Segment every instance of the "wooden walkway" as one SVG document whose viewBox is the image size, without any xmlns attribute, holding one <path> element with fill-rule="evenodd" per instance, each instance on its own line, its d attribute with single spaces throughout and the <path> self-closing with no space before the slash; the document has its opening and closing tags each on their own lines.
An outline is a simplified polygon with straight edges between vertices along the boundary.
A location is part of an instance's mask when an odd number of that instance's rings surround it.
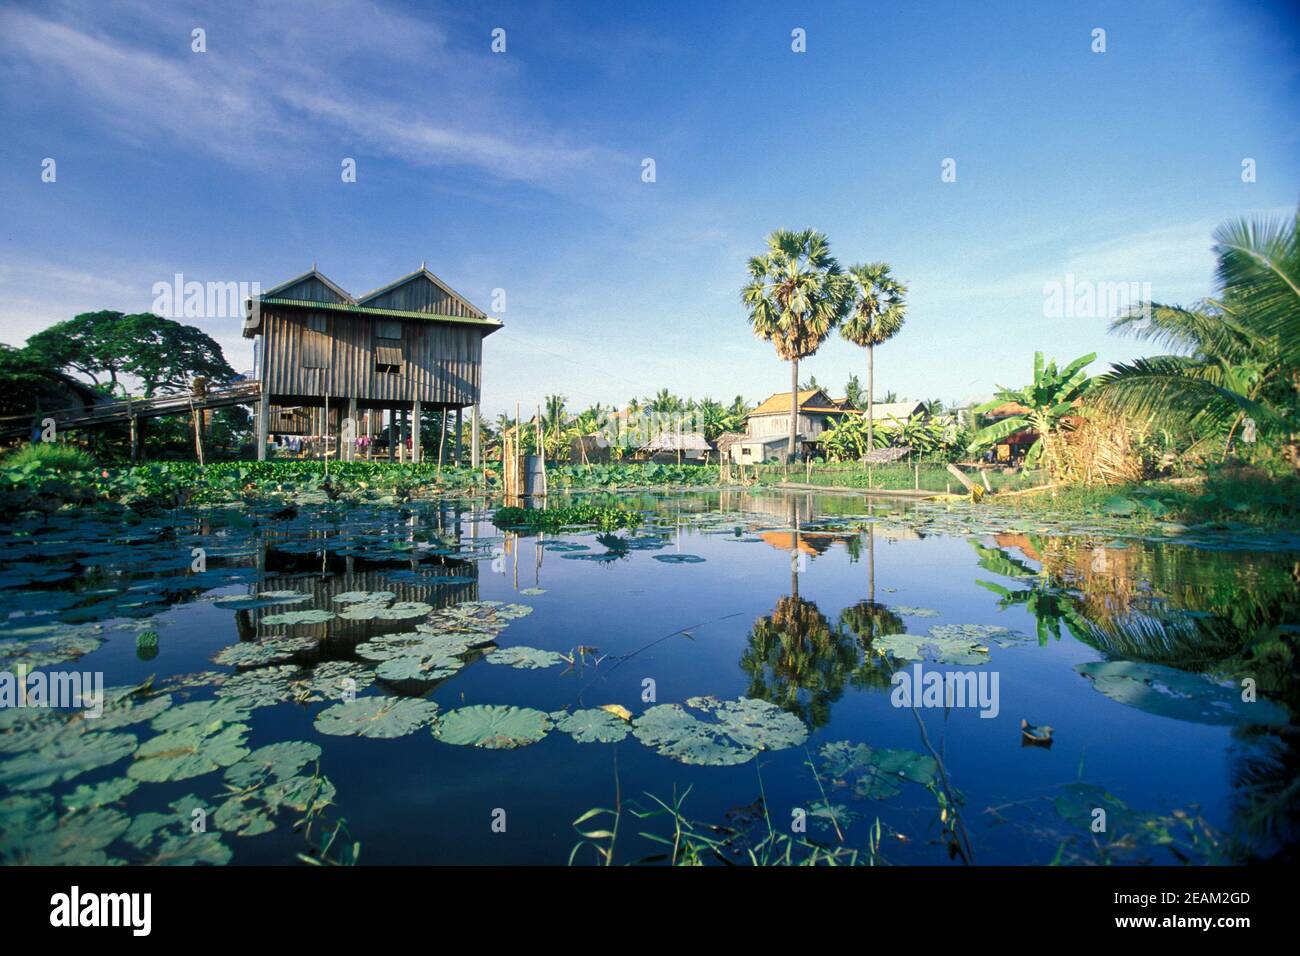
<svg viewBox="0 0 1300 956">
<path fill-rule="evenodd" d="M 251 381 L 216 389 L 210 389 L 202 396 L 185 393 L 105 403 L 88 407 L 67 408 L 24 415 L 0 418 L 0 439 L 29 436 L 34 425 L 39 425 L 46 419 L 53 419 L 57 430 L 83 429 L 113 425 L 131 424 L 132 420 L 183 414 L 259 402 L 261 395 L 261 382 Z"/>
</svg>

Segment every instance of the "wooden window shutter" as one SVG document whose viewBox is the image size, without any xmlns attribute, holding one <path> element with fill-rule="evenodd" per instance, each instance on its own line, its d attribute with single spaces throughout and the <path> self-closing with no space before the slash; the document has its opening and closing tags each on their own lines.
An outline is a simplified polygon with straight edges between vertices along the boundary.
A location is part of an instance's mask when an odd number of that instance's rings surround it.
<svg viewBox="0 0 1300 956">
<path fill-rule="evenodd" d="M 377 370 L 383 372 L 398 372 L 402 367 L 404 360 L 402 344 L 402 326 L 400 321 L 390 320 L 376 320 L 374 325 L 375 335 L 374 341 L 375 365 Z"/>
<path fill-rule="evenodd" d="M 302 367 L 320 369 L 329 368 L 330 342 L 326 316 L 318 314 L 310 314 L 303 332 L 302 347 Z"/>
</svg>

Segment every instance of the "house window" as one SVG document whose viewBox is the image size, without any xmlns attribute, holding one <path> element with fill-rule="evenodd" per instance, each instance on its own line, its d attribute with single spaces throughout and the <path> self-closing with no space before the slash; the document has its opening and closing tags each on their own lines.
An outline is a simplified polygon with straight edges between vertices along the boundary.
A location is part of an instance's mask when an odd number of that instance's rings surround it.
<svg viewBox="0 0 1300 956">
<path fill-rule="evenodd" d="M 309 314 L 303 333 L 302 346 L 302 368 L 324 369 L 329 367 L 330 347 L 326 316 L 319 314 Z"/>
<path fill-rule="evenodd" d="M 377 371 L 395 374 L 399 372 L 403 363 L 402 334 L 401 322 L 392 320 L 376 320 L 374 330 L 375 365 Z"/>
</svg>

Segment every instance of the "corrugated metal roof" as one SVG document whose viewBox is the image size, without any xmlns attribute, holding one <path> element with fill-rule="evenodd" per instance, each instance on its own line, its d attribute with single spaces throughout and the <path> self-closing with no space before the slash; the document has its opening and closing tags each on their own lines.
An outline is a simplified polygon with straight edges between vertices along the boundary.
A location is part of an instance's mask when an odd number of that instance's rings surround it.
<svg viewBox="0 0 1300 956">
<path fill-rule="evenodd" d="M 347 313 L 377 317 L 435 321 L 484 327 L 493 331 L 503 326 L 500 321 L 488 318 L 465 317 L 453 316 L 435 313 L 374 308 L 343 303 L 333 303 L 262 296 L 259 301 L 263 305 L 276 306 Z"/>
</svg>

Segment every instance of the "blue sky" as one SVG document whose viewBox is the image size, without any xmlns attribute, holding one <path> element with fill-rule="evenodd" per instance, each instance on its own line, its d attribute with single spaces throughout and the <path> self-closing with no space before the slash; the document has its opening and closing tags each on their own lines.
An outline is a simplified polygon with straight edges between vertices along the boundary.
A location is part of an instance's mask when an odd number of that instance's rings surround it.
<svg viewBox="0 0 1300 956">
<path fill-rule="evenodd" d="M 776 227 L 822 229 L 842 263 L 885 259 L 911 288 L 904 332 L 876 352 L 877 392 L 959 401 L 1026 380 L 1035 348 L 1065 360 L 1097 350 L 1097 369 L 1140 350 L 1106 333 L 1107 317 L 1045 318 L 1045 282 L 1148 283 L 1155 300 L 1185 302 L 1211 293 L 1211 230 L 1227 217 L 1293 212 L 1300 192 L 1300 15 L 1293 4 L 1192 2 L 506 4 L 442 5 L 340 0 L 318 4 L 0 3 L 0 196 L 0 339 L 17 344 L 42 327 L 88 309 L 148 310 L 159 280 L 278 282 L 317 264 L 351 292 L 369 291 L 423 262 L 484 309 L 498 287 L 507 292 L 506 328 L 486 341 L 484 405 L 489 415 L 558 391 L 575 406 L 620 402 L 666 387 L 683 394 L 759 399 L 788 386 L 788 367 L 750 333 L 738 298 L 746 261 Z M 849 374 L 865 370 L 865 353 L 835 337 L 800 369 L 840 393 Z M 200 321 L 239 370 L 252 364 L 236 319 Z M 342 158 L 357 160 L 357 182 L 341 182 Z M 206 30 L 207 53 L 190 52 L 193 28 Z M 57 182 L 41 182 L 43 158 L 57 160 Z M 491 31 L 506 29 L 506 53 L 491 53 Z M 792 29 L 806 30 L 807 53 L 791 51 Z M 940 181 L 943 159 L 956 159 L 956 182 Z M 1255 159 L 1256 182 L 1242 183 L 1241 162 Z M 656 161 L 656 182 L 640 179 L 645 157 Z M 1096 27 L 1106 30 L 1106 52 L 1091 52 Z"/>
</svg>

